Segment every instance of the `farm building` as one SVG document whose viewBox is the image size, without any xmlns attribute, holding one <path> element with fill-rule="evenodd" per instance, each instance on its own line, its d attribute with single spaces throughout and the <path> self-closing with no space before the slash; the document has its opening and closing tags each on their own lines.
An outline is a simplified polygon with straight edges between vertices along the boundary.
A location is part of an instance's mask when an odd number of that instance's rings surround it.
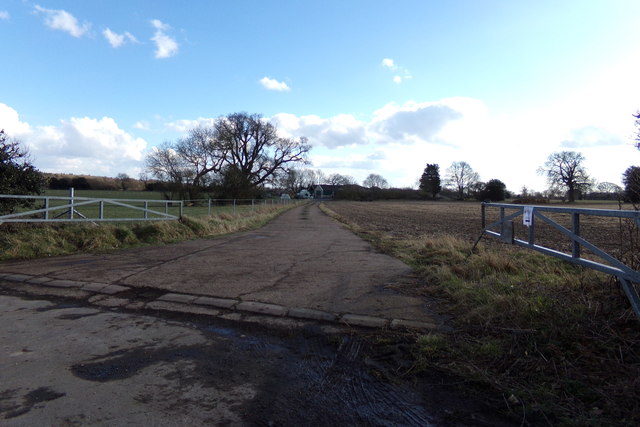
<svg viewBox="0 0 640 427">
<path fill-rule="evenodd" d="M 335 185 L 329 185 L 326 184 L 322 185 L 316 185 L 313 194 L 315 199 L 331 199 L 335 198 L 336 192 L 343 186 Z"/>
</svg>

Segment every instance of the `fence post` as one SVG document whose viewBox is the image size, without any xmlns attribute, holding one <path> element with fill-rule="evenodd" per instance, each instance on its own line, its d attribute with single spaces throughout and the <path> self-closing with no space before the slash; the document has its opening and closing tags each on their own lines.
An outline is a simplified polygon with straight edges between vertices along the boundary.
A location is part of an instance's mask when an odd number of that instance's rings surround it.
<svg viewBox="0 0 640 427">
<path fill-rule="evenodd" d="M 481 225 L 483 230 L 485 229 L 486 225 L 486 207 L 484 202 L 482 203 L 481 204 Z"/>
<path fill-rule="evenodd" d="M 183 214 L 183 201 L 179 201 L 179 218 L 182 218 Z"/>
<path fill-rule="evenodd" d="M 211 216 L 211 207 L 212 205 L 210 197 L 208 200 L 208 215 Z"/>
<path fill-rule="evenodd" d="M 236 199 L 233 199 L 233 213 L 236 214 Z"/>
<path fill-rule="evenodd" d="M 47 220 L 49 219 L 49 212 L 50 204 L 49 197 L 45 197 L 45 206 L 44 219 Z"/>
<path fill-rule="evenodd" d="M 144 201 L 144 219 L 148 219 L 148 201 Z"/>
<path fill-rule="evenodd" d="M 104 219 L 104 201 L 102 200 L 100 200 L 99 205 L 99 219 Z"/>
<path fill-rule="evenodd" d="M 580 220 L 579 213 L 572 213 L 572 231 L 576 236 L 580 236 Z M 576 240 L 572 240 L 572 254 L 573 258 L 580 258 L 580 244 Z"/>
<path fill-rule="evenodd" d="M 70 200 L 69 203 L 70 207 L 69 208 L 69 219 L 73 219 L 74 207 L 74 188 L 70 186 L 69 191 Z"/>
</svg>

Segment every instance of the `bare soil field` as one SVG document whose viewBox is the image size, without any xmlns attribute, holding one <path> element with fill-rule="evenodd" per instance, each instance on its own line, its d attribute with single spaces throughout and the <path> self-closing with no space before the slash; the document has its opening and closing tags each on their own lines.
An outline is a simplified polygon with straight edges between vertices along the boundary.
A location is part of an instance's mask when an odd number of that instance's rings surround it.
<svg viewBox="0 0 640 427">
<path fill-rule="evenodd" d="M 428 235 L 450 234 L 470 242 L 475 242 L 482 233 L 481 208 L 480 203 L 466 202 L 398 201 L 364 202 L 336 201 L 329 204 L 329 208 L 351 222 L 370 232 L 384 233 L 387 237 L 403 239 Z M 594 245 L 616 256 L 627 251 L 631 232 L 637 238 L 637 229 L 626 221 L 615 218 L 588 216 L 580 216 L 581 236 Z M 538 219 L 536 223 L 536 243 L 550 248 L 567 252 L 571 252 L 571 240 Z M 607 209 L 618 209 L 618 203 L 604 203 L 586 204 L 581 203 L 569 205 L 554 204 L 549 206 L 562 206 L 578 208 Z M 571 219 L 569 214 L 549 214 L 547 216 L 567 228 L 571 230 Z M 514 222 L 515 237 L 527 241 L 527 229 L 518 217 Z M 487 208 L 487 225 L 499 218 L 499 208 Z M 485 236 L 481 241 L 486 244 L 506 246 L 493 237 Z M 589 257 L 589 252 L 583 249 L 583 256 Z"/>
</svg>

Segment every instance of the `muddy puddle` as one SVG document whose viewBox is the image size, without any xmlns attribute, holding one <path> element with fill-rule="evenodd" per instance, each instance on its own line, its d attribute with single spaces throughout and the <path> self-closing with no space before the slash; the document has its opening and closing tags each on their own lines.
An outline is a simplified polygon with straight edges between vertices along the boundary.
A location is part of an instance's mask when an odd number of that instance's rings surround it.
<svg viewBox="0 0 640 427">
<path fill-rule="evenodd" d="M 103 383 L 131 378 L 150 365 L 162 363 L 187 363 L 190 369 L 182 372 L 179 379 L 183 385 L 197 383 L 200 387 L 233 390 L 240 384 L 249 383 L 256 392 L 254 398 L 240 404 L 234 410 L 247 425 L 370 425 L 425 426 L 441 424 L 423 403 L 420 394 L 406 386 L 393 384 L 376 377 L 370 368 L 361 363 L 362 344 L 358 338 L 343 336 L 327 336 L 319 332 L 307 330 L 276 337 L 270 334 L 247 331 L 228 325 L 194 324 L 207 338 L 206 343 L 186 346 L 164 347 L 139 347 L 116 351 L 93 360 L 88 360 L 71 367 L 74 375 L 85 380 Z"/>
</svg>

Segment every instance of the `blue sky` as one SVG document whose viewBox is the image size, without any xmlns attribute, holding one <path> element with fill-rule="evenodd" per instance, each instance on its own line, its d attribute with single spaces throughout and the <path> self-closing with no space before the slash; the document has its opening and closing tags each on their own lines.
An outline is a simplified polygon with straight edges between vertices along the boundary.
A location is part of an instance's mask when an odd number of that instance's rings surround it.
<svg viewBox="0 0 640 427">
<path fill-rule="evenodd" d="M 640 54 L 639 37 L 640 2 L 634 0 L 490 1 L 191 1 L 45 1 L 1 0 L 0 5 L 0 51 L 4 56 L 0 70 L 0 127 L 29 146 L 37 167 L 45 171 L 114 176 L 121 171 L 136 177 L 143 169 L 146 152 L 166 140 L 176 140 L 190 127 L 238 110 L 261 114 L 276 123 L 284 136 L 307 136 L 313 146 L 310 167 L 354 176 L 360 182 L 370 173 L 382 174 L 394 186 L 414 186 L 426 163 L 439 163 L 443 174 L 452 161 L 466 161 L 486 180 L 500 178 L 515 192 L 524 185 L 541 191 L 547 186 L 536 170 L 554 150 L 582 151 L 594 179 L 618 183 L 627 166 L 640 164 L 640 153 L 632 147 L 634 124 L 631 114 L 640 108 Z"/>
</svg>

